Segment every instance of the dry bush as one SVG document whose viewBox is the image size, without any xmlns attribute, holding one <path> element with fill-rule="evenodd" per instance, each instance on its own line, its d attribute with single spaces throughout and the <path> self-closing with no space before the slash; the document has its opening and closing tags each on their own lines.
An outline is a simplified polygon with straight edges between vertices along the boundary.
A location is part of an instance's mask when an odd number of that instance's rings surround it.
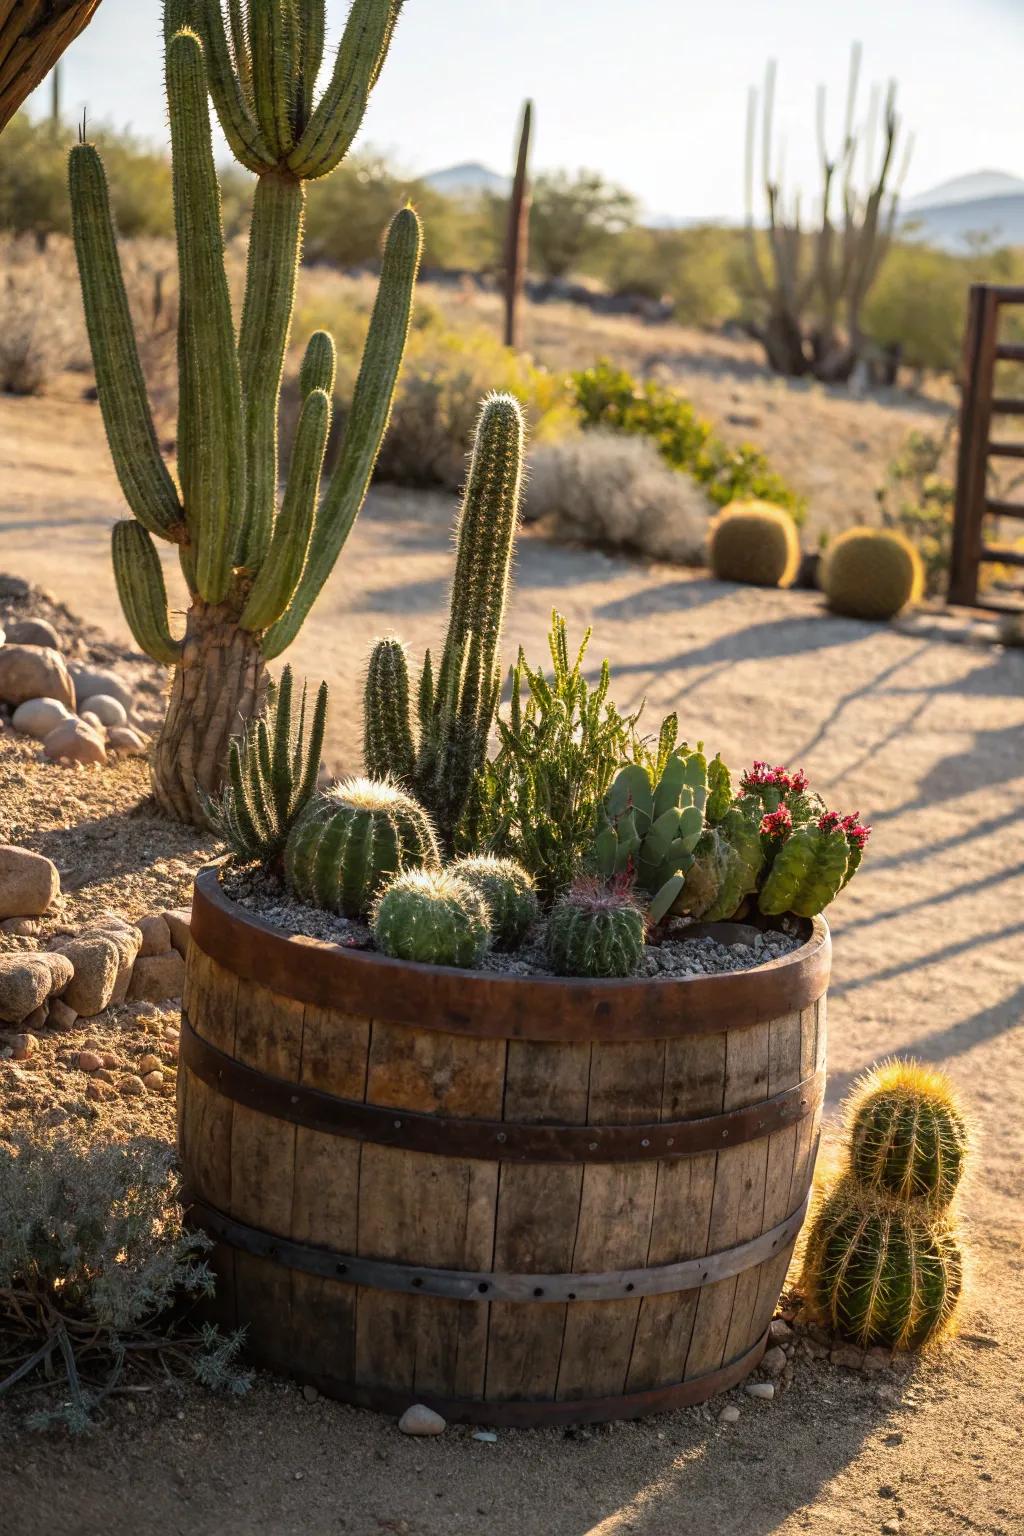
<svg viewBox="0 0 1024 1536">
<path fill-rule="evenodd" d="M 637 552 L 653 558 L 688 565 L 704 564 L 710 512 L 714 510 L 708 496 L 690 477 L 667 468 L 652 441 L 593 429 L 556 443 L 538 445 L 532 456 L 525 512 L 530 520 L 542 520 L 549 531 L 557 537 Z"/>
<path fill-rule="evenodd" d="M 84 355 L 86 342 L 73 258 L 69 242 L 53 240 L 43 252 L 31 238 L 0 238 L 0 392 L 21 395 L 35 395 L 43 392 L 54 376 Z"/>
</svg>

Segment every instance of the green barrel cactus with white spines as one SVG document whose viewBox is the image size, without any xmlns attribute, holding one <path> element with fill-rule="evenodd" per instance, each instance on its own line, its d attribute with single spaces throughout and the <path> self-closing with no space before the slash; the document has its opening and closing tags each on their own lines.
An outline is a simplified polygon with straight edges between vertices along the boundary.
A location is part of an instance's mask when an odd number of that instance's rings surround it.
<svg viewBox="0 0 1024 1536">
<path fill-rule="evenodd" d="M 411 789 L 429 810 L 447 851 L 451 851 L 477 775 L 482 769 L 499 698 L 501 673 L 499 652 L 522 489 L 524 425 L 520 404 L 509 394 L 494 394 L 483 400 L 457 525 L 456 560 L 451 589 L 448 631 L 437 667 L 427 651 L 417 688 L 417 731 L 410 717 L 408 667 L 403 648 L 391 638 L 377 642 L 370 659 L 365 694 L 364 761 L 367 774 L 391 774 Z"/>
<path fill-rule="evenodd" d="M 105 173 L 96 147 L 84 142 L 72 150 L 69 167 L 73 231 L 97 387 L 111 454 L 132 521 L 113 532 L 117 586 L 132 631 L 142 650 L 174 671 L 167 716 L 152 757 L 152 790 L 164 812 L 200 824 L 227 771 L 228 743 L 258 711 L 266 683 L 266 663 L 292 643 L 331 571 L 360 510 L 386 426 L 407 335 L 422 240 L 413 209 L 398 210 L 386 238 L 379 288 L 334 473 L 324 485 L 324 454 L 331 424 L 335 363 L 333 341 L 322 331 L 311 337 L 299 379 L 303 398 L 286 488 L 279 498 L 279 403 L 300 259 L 306 182 L 329 174 L 343 159 L 358 129 L 391 41 L 402 0 L 355 0 L 320 99 L 313 92 L 325 55 L 325 0 L 231 0 L 225 17 L 219 0 L 169 0 L 165 8 L 166 76 L 179 273 L 177 475 L 164 461 L 153 420 L 121 271 Z M 243 306 L 237 336 L 224 261 L 224 243 L 210 122 L 210 96 L 233 154 L 256 177 Z M 172 636 L 154 537 L 175 544 L 191 598 L 184 637 Z"/>
<path fill-rule="evenodd" d="M 539 903 L 533 879 L 523 867 L 513 859 L 496 857 L 491 854 L 460 858 L 450 866 L 452 873 L 469 884 L 484 897 L 489 911 L 493 947 L 498 950 L 515 949 L 539 915 Z"/>
<path fill-rule="evenodd" d="M 555 974 L 568 977 L 623 978 L 638 974 L 643 956 L 646 923 L 643 910 L 627 888 L 618 883 L 609 885 L 597 880 L 582 879 L 578 881 L 552 908 L 546 927 L 546 954 L 548 963 Z"/>
<path fill-rule="evenodd" d="M 813 1221 L 806 1250 L 803 1285 L 812 1310 L 821 1321 L 861 1347 L 879 1345 L 894 1349 L 918 1349 L 941 1335 L 950 1325 L 962 1291 L 964 1263 L 955 1226 L 921 1202 L 886 1199 L 862 1187 L 850 1176 L 838 1182 Z"/>
<path fill-rule="evenodd" d="M 383 891 L 372 910 L 371 925 L 378 946 L 388 956 L 406 961 L 470 968 L 479 964 L 488 950 L 491 937 L 489 906 L 478 889 L 454 870 L 412 870 L 396 877 Z"/>
<path fill-rule="evenodd" d="M 438 847 L 430 817 L 416 800 L 392 783 L 352 777 L 313 798 L 296 821 L 285 846 L 284 869 L 286 883 L 294 895 L 312 905 L 355 919 L 365 918 L 381 888 L 397 873 L 410 868 L 435 867 L 440 863 Z"/>
<path fill-rule="evenodd" d="M 651 921 L 661 921 L 679 896 L 703 830 L 708 790 L 707 765 L 702 749 L 690 750 L 685 745 L 670 752 L 655 785 L 646 767 L 630 763 L 620 770 L 603 799 L 591 862 L 605 881 L 628 875 L 648 900 Z"/>
<path fill-rule="evenodd" d="M 863 1188 L 904 1200 L 921 1200 L 939 1209 L 947 1208 L 955 1197 L 969 1157 L 970 1137 L 965 1115 L 945 1074 L 915 1062 L 895 1060 L 881 1063 L 862 1079 L 846 1111 L 850 1173 Z"/>
</svg>

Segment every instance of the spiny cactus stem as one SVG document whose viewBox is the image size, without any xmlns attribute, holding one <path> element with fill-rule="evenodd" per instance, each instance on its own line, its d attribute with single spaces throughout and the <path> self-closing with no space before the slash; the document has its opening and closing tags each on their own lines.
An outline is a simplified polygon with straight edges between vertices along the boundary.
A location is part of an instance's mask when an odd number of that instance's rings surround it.
<svg viewBox="0 0 1024 1536">
<path fill-rule="evenodd" d="M 206 53 L 210 91 L 224 132 L 232 151 L 241 164 L 258 174 L 273 169 L 274 156 L 257 120 L 251 104 L 251 64 L 240 0 L 230 0 L 231 45 L 225 30 L 220 0 L 196 0 L 196 18 Z"/>
<path fill-rule="evenodd" d="M 326 175 L 336 167 L 347 152 L 363 119 L 370 94 L 389 46 L 401 0 L 355 0 L 349 15 L 338 52 L 333 73 L 319 104 L 314 110 L 297 144 L 288 157 L 288 168 L 305 179 L 313 179 Z"/>
</svg>

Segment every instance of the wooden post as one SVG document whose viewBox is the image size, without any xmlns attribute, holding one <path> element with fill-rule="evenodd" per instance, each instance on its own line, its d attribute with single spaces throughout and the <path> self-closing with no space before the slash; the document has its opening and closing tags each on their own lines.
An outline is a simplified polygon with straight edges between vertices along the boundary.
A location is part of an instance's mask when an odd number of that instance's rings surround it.
<svg viewBox="0 0 1024 1536">
<path fill-rule="evenodd" d="M 985 510 L 988 446 L 996 355 L 999 293 L 991 285 L 975 284 L 970 287 L 967 325 L 965 332 L 954 523 L 948 603 L 972 606 L 976 602 Z"/>
<path fill-rule="evenodd" d="M 521 123 L 516 165 L 510 197 L 505 251 L 504 328 L 503 340 L 506 346 L 516 347 L 520 346 L 519 308 L 528 255 L 530 196 L 528 177 L 528 159 L 532 120 L 532 102 L 528 100 L 524 104 Z"/>
</svg>

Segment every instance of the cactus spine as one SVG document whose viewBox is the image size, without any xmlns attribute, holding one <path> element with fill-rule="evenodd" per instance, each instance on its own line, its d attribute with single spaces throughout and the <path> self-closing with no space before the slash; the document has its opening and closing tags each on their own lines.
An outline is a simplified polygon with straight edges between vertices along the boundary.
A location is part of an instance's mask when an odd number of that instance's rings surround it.
<svg viewBox="0 0 1024 1536">
<path fill-rule="evenodd" d="M 486 952 L 490 941 L 489 912 L 484 896 L 468 882 L 449 870 L 414 870 L 398 876 L 384 891 L 375 905 L 371 919 L 374 936 L 384 953 L 394 958 L 422 963 L 466 967 L 477 965 Z"/>
<path fill-rule="evenodd" d="M 547 960 L 556 975 L 597 978 L 622 978 L 637 974 L 643 955 L 645 925 L 643 912 L 631 895 L 618 884 L 606 885 L 597 880 L 579 880 L 555 905 L 549 915 L 546 936 Z"/>
<path fill-rule="evenodd" d="M 300 899 L 351 918 L 365 918 L 377 893 L 390 876 L 408 867 L 435 866 L 440 862 L 433 826 L 421 805 L 392 783 L 354 777 L 315 797 L 296 821 L 285 848 L 285 876 L 289 887 Z"/>
<path fill-rule="evenodd" d="M 310 340 L 300 378 L 303 400 L 287 488 L 278 506 L 278 414 L 301 248 L 305 182 L 334 170 L 355 136 L 390 42 L 402 0 L 354 0 L 329 82 L 317 104 L 312 93 L 324 50 L 324 0 L 229 0 L 226 20 L 219 0 L 166 0 L 166 73 L 179 265 L 179 403 L 177 484 L 161 456 L 127 304 L 103 167 L 93 145 L 73 149 L 69 168 L 74 235 L 98 390 L 112 456 L 126 501 L 141 530 L 176 543 L 192 599 L 183 642 L 172 639 L 154 552 L 147 539 L 116 533 L 114 559 L 123 604 L 136 638 L 157 660 L 176 667 L 168 713 L 153 759 L 153 792 L 165 812 L 198 823 L 223 782 L 230 740 L 257 710 L 266 684 L 265 663 L 292 642 L 337 559 L 363 501 L 384 432 L 407 334 L 421 242 L 418 220 L 410 208 L 397 212 L 387 238 L 378 293 L 335 473 L 320 492 L 335 372 L 333 342 L 321 331 Z M 232 152 L 257 176 L 243 306 L 237 342 L 225 269 L 219 190 L 213 159 L 208 96 L 212 98 Z"/>
<path fill-rule="evenodd" d="M 408 670 L 403 650 L 392 640 L 379 641 L 370 657 L 365 698 L 364 758 L 367 771 L 375 775 L 390 772 L 407 785 L 430 811 L 444 843 L 450 849 L 476 776 L 485 762 L 488 737 L 497 707 L 500 682 L 499 649 L 520 500 L 524 435 L 522 411 L 513 396 L 494 394 L 483 401 L 458 522 L 456 565 L 451 590 L 449 625 L 436 676 L 429 650 L 426 655 L 418 689 L 419 732 L 415 745 L 412 724 L 399 703 L 409 696 Z"/>
<path fill-rule="evenodd" d="M 533 880 L 526 870 L 514 860 L 487 855 L 461 858 L 450 866 L 452 873 L 473 887 L 484 898 L 489 912 L 492 939 L 495 950 L 508 950 L 516 947 L 539 916 L 539 904 Z"/>
</svg>

